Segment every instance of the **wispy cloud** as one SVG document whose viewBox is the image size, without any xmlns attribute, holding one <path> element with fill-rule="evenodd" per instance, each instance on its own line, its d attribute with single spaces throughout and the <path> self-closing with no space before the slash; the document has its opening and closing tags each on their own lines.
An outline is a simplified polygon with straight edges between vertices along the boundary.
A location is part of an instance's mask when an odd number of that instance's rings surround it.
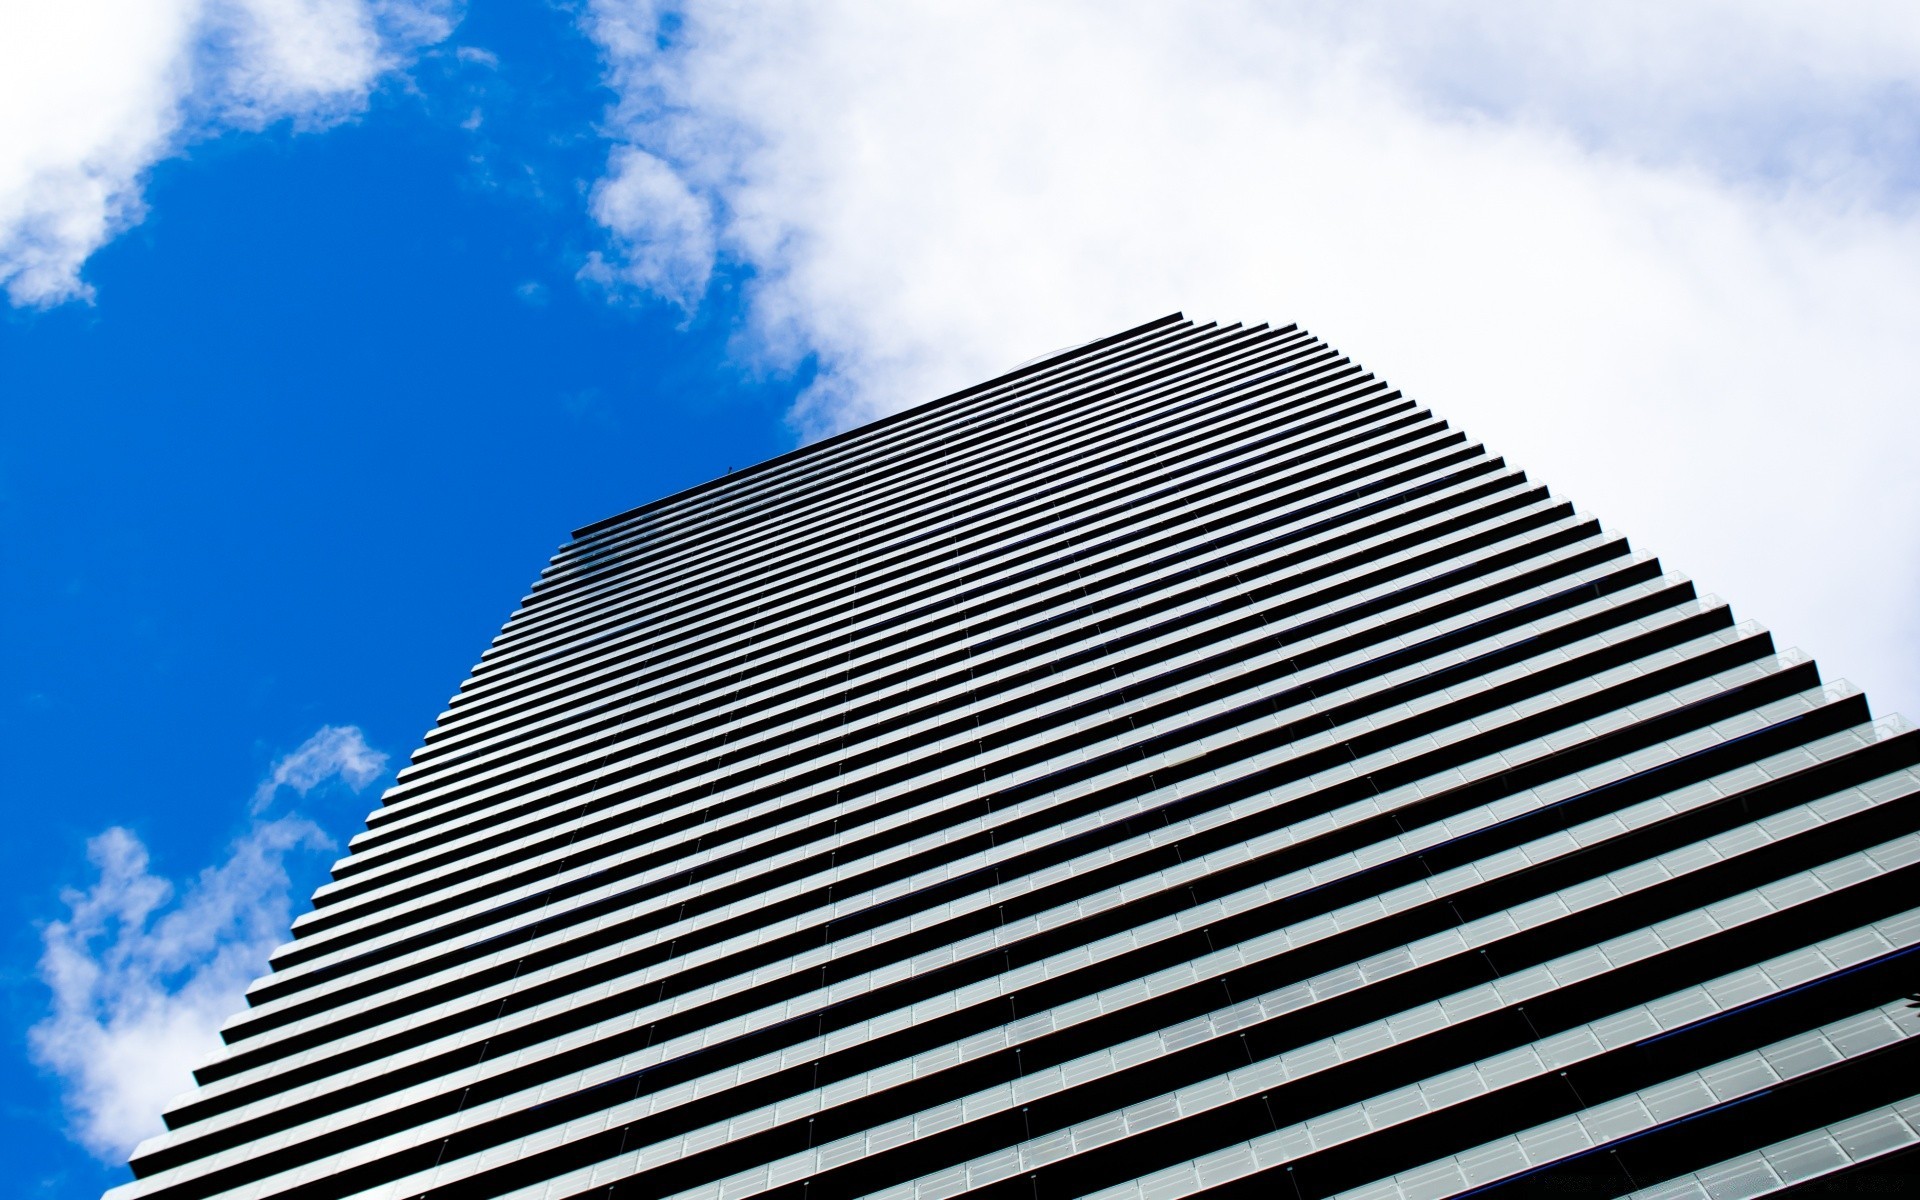
<svg viewBox="0 0 1920 1200">
<path fill-rule="evenodd" d="M 594 252 L 581 272 L 583 278 L 609 286 L 625 285 L 656 294 L 691 312 L 707 290 L 716 258 L 714 220 L 708 201 L 698 194 L 663 160 L 634 146 L 620 146 L 613 151 L 606 176 L 593 187 L 590 203 L 593 217 L 614 236 L 613 258 Z"/>
<path fill-rule="evenodd" d="M 461 62 L 478 65 L 491 69 L 499 67 L 499 58 L 495 53 L 482 47 L 467 45 L 462 45 L 455 48 L 455 54 Z"/>
<path fill-rule="evenodd" d="M 134 832 L 115 826 L 88 841 L 88 855 L 98 875 L 89 888 L 63 894 L 69 915 L 46 926 L 39 972 L 50 993 L 50 1013 L 29 1032 L 34 1060 L 62 1081 L 73 1139 L 102 1159 L 120 1162 L 140 1140 L 160 1131 L 160 1115 L 167 1101 L 191 1086 L 191 1070 L 216 1050 L 220 1025 L 244 1006 L 245 988 L 265 970 L 269 953 L 287 937 L 292 901 L 287 865 L 291 856 L 333 848 L 332 839 L 313 821 L 292 813 L 272 819 L 256 818 L 216 865 L 205 868 L 183 888 L 151 872 L 147 848 Z M 378 778 L 387 758 L 367 746 L 358 728 L 328 726 L 277 763 L 255 799 L 287 786 L 303 795 L 335 779 L 358 792 Z"/>
<path fill-rule="evenodd" d="M 810 435 L 833 430 L 988 376 L 1032 355 L 1179 308 L 1206 319 L 1301 321 L 1530 468 L 1842 673 L 1905 706 L 1920 700 L 1920 481 L 1906 450 L 1919 436 L 1920 184 L 1910 151 L 1920 121 L 1920 27 L 1904 3 L 1821 6 L 1787 4 L 1239 3 L 1176 7 L 1143 1 L 914 5 L 697 1 L 668 14 L 645 0 L 593 0 L 585 18 L 618 98 L 606 126 L 615 143 L 591 210 L 611 235 L 596 271 L 688 308 L 719 273 L 744 280 L 743 356 L 758 366 L 819 368 L 794 418 Z"/>
<path fill-rule="evenodd" d="M 423 46 L 446 38 L 457 14 L 454 0 L 64 0 L 60 3 L 8 5 L 6 37 L 0 39 L 0 282 L 14 305 L 48 305 L 92 296 L 80 273 L 88 256 L 144 215 L 142 191 L 147 170 L 191 141 L 233 129 L 259 129 L 284 119 L 306 128 L 324 127 L 361 111 L 374 84 Z"/>
<path fill-rule="evenodd" d="M 354 726 L 335 727 L 325 725 L 294 751 L 277 760 L 256 791 L 252 810 L 257 815 L 270 804 L 281 788 L 290 788 L 302 797 L 321 784 L 337 778 L 358 792 L 371 783 L 385 770 L 388 756 L 368 745 L 361 730 Z"/>
</svg>

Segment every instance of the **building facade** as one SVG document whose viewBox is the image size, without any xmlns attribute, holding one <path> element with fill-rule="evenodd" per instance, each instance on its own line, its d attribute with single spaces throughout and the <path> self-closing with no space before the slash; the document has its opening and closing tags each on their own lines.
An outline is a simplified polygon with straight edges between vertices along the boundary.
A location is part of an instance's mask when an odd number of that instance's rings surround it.
<svg viewBox="0 0 1920 1200">
<path fill-rule="evenodd" d="M 897 1198 L 1439 1197 L 1461 1193 L 1722 1196 L 1889 1185 L 1920 1138 L 1920 1022 L 1901 997 L 1920 986 L 1920 737 L 1589 517 L 1299 328 L 1224 328 L 1167 317 L 577 531 L 525 597 L 259 982 L 115 1200 L 540 1197 Z"/>
</svg>

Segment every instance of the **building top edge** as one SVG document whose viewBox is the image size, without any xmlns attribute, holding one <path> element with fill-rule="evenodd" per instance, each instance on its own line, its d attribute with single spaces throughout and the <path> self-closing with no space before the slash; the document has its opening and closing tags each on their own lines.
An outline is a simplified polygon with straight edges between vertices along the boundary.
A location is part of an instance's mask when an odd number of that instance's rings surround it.
<svg viewBox="0 0 1920 1200">
<path fill-rule="evenodd" d="M 876 419 L 724 475 L 622 511 L 572 530 L 571 538 L 576 542 L 596 535 L 646 513 L 684 500 L 725 483 L 734 483 L 747 476 L 912 417 L 943 404 L 959 400 L 1130 338 L 1186 319 L 1183 312 L 1175 312 L 1119 332 L 1040 357 L 997 376 Z"/>
</svg>

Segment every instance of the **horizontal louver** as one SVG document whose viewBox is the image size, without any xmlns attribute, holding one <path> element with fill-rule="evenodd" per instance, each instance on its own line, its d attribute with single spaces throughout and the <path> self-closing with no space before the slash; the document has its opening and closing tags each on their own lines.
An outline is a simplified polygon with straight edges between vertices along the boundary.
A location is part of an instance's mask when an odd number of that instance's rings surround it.
<svg viewBox="0 0 1920 1200">
<path fill-rule="evenodd" d="M 1169 317 L 583 529 L 553 558 L 225 1031 L 227 1046 L 137 1154 L 121 1198 L 524 1197 L 1004 1197 L 1357 1196 L 1412 1200 L 1476 1191 L 1745 1195 L 1899 1166 L 1916 1136 L 1917 1023 L 1899 997 L 1920 985 L 1920 738 L 1679 577 L 1302 330 L 1204 326 Z"/>
</svg>

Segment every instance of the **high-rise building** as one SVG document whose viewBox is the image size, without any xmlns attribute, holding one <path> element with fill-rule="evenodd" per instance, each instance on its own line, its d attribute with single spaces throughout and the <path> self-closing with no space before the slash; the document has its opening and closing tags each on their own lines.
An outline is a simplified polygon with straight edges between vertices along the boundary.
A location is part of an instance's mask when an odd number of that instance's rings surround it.
<svg viewBox="0 0 1920 1200">
<path fill-rule="evenodd" d="M 1435 1197 L 1469 1191 L 1741 1196 L 1785 1188 L 1885 1185 L 1920 1140 L 1920 1023 L 1901 998 L 1920 984 L 1920 738 L 1619 537 L 1298 328 L 1218 328 L 1167 317 L 579 530 L 526 596 L 225 1031 L 227 1044 L 136 1157 L 121 1200 L 542 1197 L 1125 1197 Z"/>
</svg>

